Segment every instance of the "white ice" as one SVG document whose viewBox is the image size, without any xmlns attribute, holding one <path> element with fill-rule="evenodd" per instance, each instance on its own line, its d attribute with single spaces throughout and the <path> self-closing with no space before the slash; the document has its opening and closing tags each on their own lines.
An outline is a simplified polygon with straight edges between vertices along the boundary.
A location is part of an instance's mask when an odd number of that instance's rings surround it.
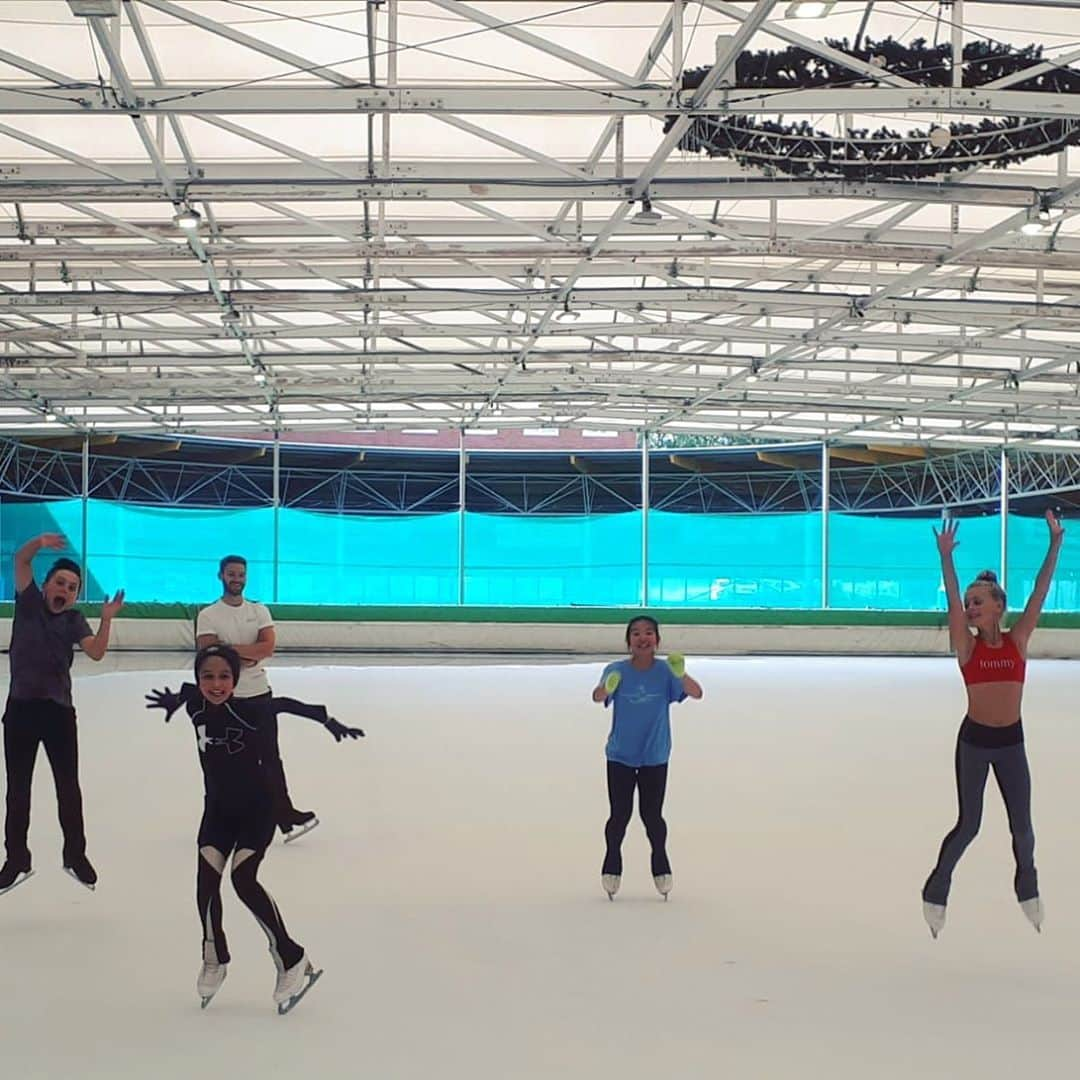
<svg viewBox="0 0 1080 1080">
<path fill-rule="evenodd" d="M 52 779 L 39 758 L 31 835 L 36 876 L 0 900 L 0 961 L 3 965 L 2 1076 L 14 1078 L 370 1078 L 380 1080 L 570 1077 L 609 1080 L 709 1078 L 981 1078 L 1069 1075 L 1074 1061 L 1080 950 L 1076 662 L 1033 661 L 1025 705 L 1039 868 L 1048 921 L 1037 936 L 1012 897 L 1012 862 L 1003 806 L 991 780 L 982 832 L 957 869 L 945 933 L 934 943 L 921 920 L 919 889 L 956 814 L 951 758 L 964 698 L 955 663 L 942 659 L 818 658 L 690 658 L 706 698 L 673 707 L 675 740 L 666 810 L 676 887 L 666 904 L 653 892 L 643 831 L 636 817 L 626 838 L 623 889 L 611 904 L 598 883 L 606 809 L 603 752 L 609 714 L 588 699 L 601 663 L 453 664 L 430 659 L 343 665 L 283 662 L 272 670 L 275 692 L 327 703 L 337 717 L 366 728 L 367 739 L 339 746 L 308 720 L 283 718 L 282 748 L 296 805 L 317 810 L 323 825 L 296 844 L 271 848 L 262 875 L 293 933 L 327 974 L 293 1014 L 278 1018 L 270 1001 L 275 976 L 262 933 L 226 884 L 224 913 L 234 958 L 226 985 L 204 1013 L 194 991 L 200 956 L 193 876 L 201 791 L 193 732 L 183 716 L 167 725 L 142 707 L 144 691 L 185 677 L 183 656 L 107 660 L 101 669 L 80 661 L 75 687 L 90 852 L 101 881 L 91 894 L 62 874 Z"/>
</svg>

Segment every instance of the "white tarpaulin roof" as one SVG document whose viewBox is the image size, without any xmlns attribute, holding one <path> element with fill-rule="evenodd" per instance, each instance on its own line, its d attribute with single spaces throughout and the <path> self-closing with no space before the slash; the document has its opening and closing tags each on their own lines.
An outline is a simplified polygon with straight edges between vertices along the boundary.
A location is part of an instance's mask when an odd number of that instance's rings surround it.
<svg viewBox="0 0 1080 1080">
<path fill-rule="evenodd" d="M 1080 243 L 1075 219 L 1076 150 L 924 181 L 787 178 L 677 149 L 679 127 L 665 136 L 664 116 L 690 117 L 715 105 L 837 134 L 853 128 L 909 130 L 1010 115 L 1080 117 L 1080 95 L 989 90 L 930 93 L 901 79 L 814 88 L 734 105 L 721 86 L 699 99 L 678 87 L 684 68 L 713 65 L 738 53 L 856 37 L 1039 44 L 1054 67 L 1078 58 L 1074 3 L 837 3 L 823 20 L 788 18 L 788 4 L 654 3 L 261 2 L 173 0 L 44 0 L 0 5 L 0 433 L 99 429 L 169 431 L 570 427 L 689 431 L 779 439 L 907 440 L 948 444 L 1009 440 L 1076 448 L 1079 420 Z M 1041 207 L 1050 225 L 1036 236 L 1018 230 Z M 173 217 L 192 208 L 198 227 L 182 229 Z M 646 196 L 658 222 L 638 224 Z"/>
</svg>

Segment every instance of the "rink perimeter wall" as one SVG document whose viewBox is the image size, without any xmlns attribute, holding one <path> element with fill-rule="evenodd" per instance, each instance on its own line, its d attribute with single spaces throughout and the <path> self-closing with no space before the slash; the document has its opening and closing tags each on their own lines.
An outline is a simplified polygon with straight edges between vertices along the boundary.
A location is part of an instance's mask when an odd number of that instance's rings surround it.
<svg viewBox="0 0 1080 1080">
<path fill-rule="evenodd" d="M 660 622 L 663 648 L 698 655 L 787 654 L 945 655 L 950 652 L 944 612 L 878 611 L 817 611 L 773 609 L 722 611 L 677 609 L 493 607 L 281 605 L 273 605 L 278 652 L 395 653 L 450 653 L 459 651 L 499 655 L 611 655 L 622 651 L 624 626 L 632 615 L 645 612 Z M 200 604 L 131 603 L 113 625 L 110 648 L 120 651 L 192 651 L 195 643 L 195 620 Z M 1080 659 L 1080 613 L 1045 613 L 1029 653 L 1034 657 Z M 0 646 L 6 650 L 10 639 L 13 604 L 0 603 Z M 98 604 L 79 605 L 93 624 L 99 612 Z"/>
</svg>

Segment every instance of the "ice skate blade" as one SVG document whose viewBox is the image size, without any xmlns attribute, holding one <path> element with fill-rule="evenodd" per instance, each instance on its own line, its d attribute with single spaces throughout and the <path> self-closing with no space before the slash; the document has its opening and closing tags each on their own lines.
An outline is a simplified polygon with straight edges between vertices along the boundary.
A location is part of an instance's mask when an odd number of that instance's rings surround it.
<svg viewBox="0 0 1080 1080">
<path fill-rule="evenodd" d="M 934 903 L 923 900 L 922 911 L 924 919 L 933 939 L 936 940 L 946 924 L 946 909 L 944 905 Z"/>
<path fill-rule="evenodd" d="M 308 992 L 323 974 L 323 969 L 316 970 L 310 970 L 307 974 L 307 983 L 296 995 L 292 996 L 289 1000 L 278 1005 L 278 1015 L 284 1015 L 291 1011 L 305 996 Z"/>
<path fill-rule="evenodd" d="M 288 844 L 297 840 L 305 835 L 320 824 L 319 818 L 314 818 L 312 821 L 302 826 L 295 827 L 288 833 L 284 834 L 284 843 Z"/>
<path fill-rule="evenodd" d="M 1041 933 L 1041 929 L 1044 919 L 1044 910 L 1041 900 L 1037 897 L 1020 902 L 1020 906 L 1023 913 L 1037 933 Z"/>
<path fill-rule="evenodd" d="M 0 890 L 0 896 L 11 891 L 34 875 L 33 869 L 25 872 L 21 872 L 15 879 L 11 885 L 4 889 Z"/>
<path fill-rule="evenodd" d="M 95 891 L 96 883 L 88 884 L 80 880 L 71 868 L 64 867 L 64 871 L 77 883 L 90 891 Z"/>
<path fill-rule="evenodd" d="M 215 995 L 210 995 L 210 996 L 201 998 L 201 1009 L 205 1010 L 212 1000 Z"/>
</svg>

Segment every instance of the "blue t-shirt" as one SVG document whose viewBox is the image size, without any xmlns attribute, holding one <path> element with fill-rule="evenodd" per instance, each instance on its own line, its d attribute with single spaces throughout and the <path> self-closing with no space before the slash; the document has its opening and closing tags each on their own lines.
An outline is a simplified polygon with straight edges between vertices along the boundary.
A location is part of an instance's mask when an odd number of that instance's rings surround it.
<svg viewBox="0 0 1080 1080">
<path fill-rule="evenodd" d="M 673 674 L 666 661 L 657 658 L 648 669 L 636 669 L 628 658 L 606 665 L 600 680 L 601 684 L 613 670 L 621 674 L 621 683 L 604 704 L 613 704 L 613 722 L 606 746 L 606 759 L 635 768 L 665 764 L 671 753 L 670 703 L 683 701 L 687 696 L 680 679 Z"/>
</svg>

